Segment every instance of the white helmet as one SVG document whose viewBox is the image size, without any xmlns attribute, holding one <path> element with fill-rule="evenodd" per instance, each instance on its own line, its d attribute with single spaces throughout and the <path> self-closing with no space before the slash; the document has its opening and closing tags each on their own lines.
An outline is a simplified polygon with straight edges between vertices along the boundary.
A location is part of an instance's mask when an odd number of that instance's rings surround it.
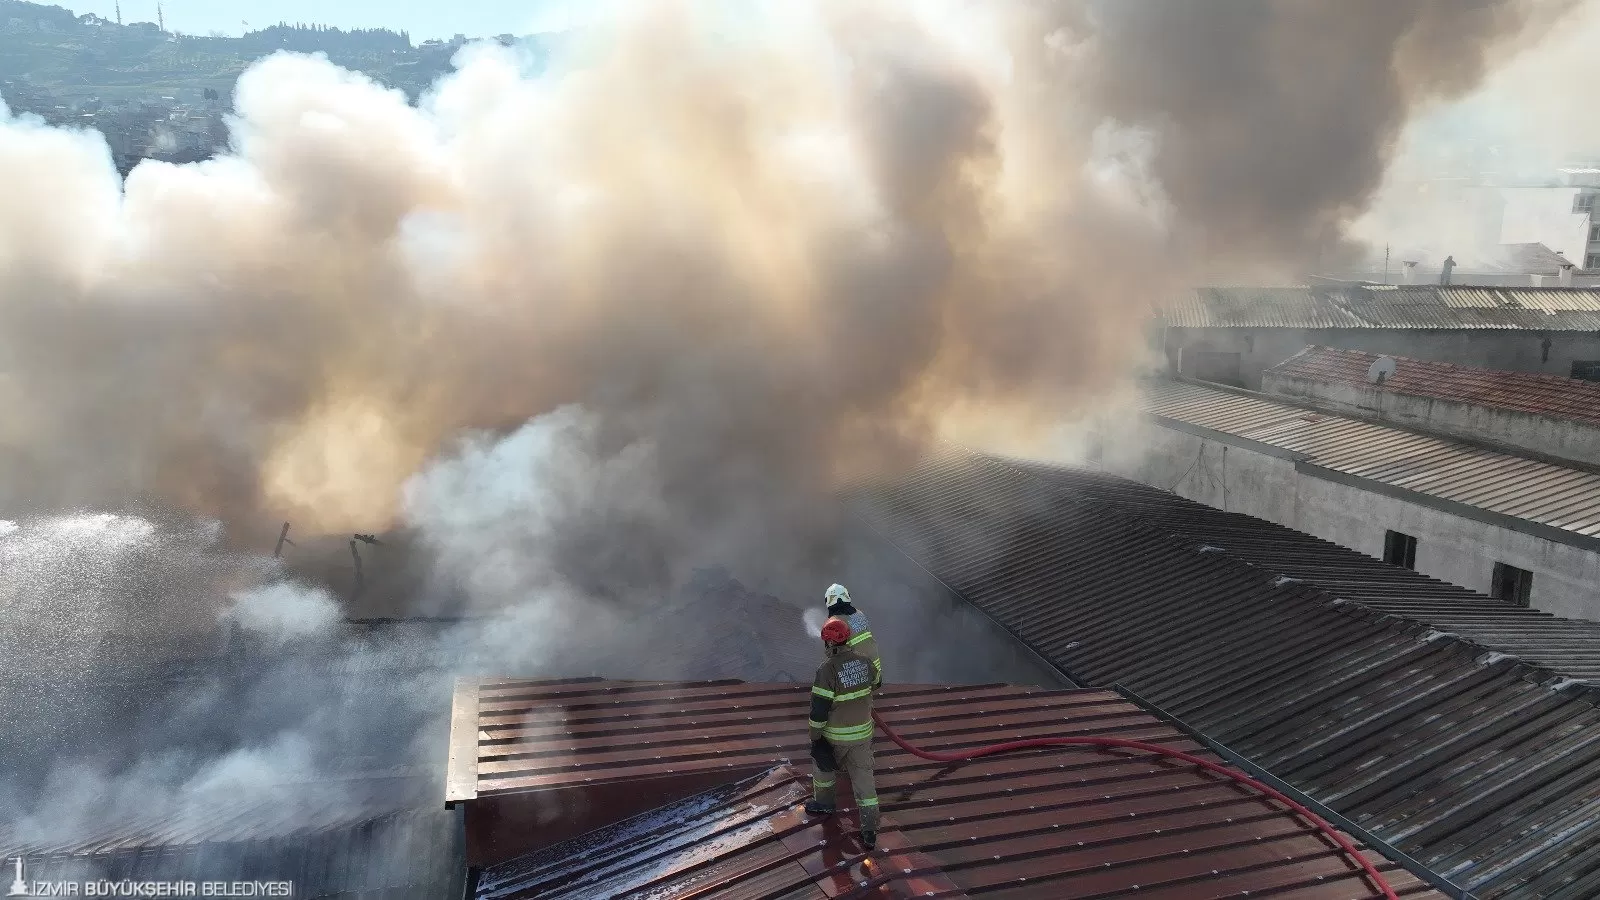
<svg viewBox="0 0 1600 900">
<path fill-rule="evenodd" d="M 825 593 L 825 605 L 831 607 L 840 603 L 850 603 L 851 599 L 848 590 L 842 585 L 835 583 L 828 588 Z"/>
</svg>

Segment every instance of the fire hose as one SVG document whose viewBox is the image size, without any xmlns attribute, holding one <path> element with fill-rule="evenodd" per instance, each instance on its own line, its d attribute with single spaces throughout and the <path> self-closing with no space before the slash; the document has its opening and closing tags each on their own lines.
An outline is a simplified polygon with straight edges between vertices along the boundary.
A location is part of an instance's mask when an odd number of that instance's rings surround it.
<svg viewBox="0 0 1600 900">
<path fill-rule="evenodd" d="M 875 709 L 872 714 L 875 722 L 898 747 L 916 757 L 934 762 L 960 762 L 1022 749 L 1057 746 L 1084 746 L 1131 749 L 1178 759 L 1205 770 L 1227 777 L 1281 803 L 1337 844 L 1342 851 L 1363 870 L 1368 878 L 1386 900 L 1398 900 L 1398 896 L 1383 876 L 1347 837 L 1309 809 L 1271 786 L 1249 776 L 1193 754 L 1161 745 L 1128 739 L 1090 736 L 1074 737 L 1063 736 L 1024 739 L 988 745 L 960 752 L 941 753 L 922 750 L 910 744 L 889 726 Z"/>
</svg>

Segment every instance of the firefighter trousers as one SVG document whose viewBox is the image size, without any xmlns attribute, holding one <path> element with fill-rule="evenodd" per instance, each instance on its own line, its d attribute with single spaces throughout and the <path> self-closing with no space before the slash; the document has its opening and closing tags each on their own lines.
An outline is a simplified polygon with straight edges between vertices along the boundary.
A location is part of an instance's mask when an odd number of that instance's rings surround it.
<svg viewBox="0 0 1600 900">
<path fill-rule="evenodd" d="M 874 780 L 874 759 L 872 740 L 843 744 L 830 742 L 838 767 L 837 772 L 822 772 L 813 761 L 813 800 L 830 807 L 836 805 L 836 778 L 841 772 L 850 782 L 859 812 L 862 829 L 876 832 L 878 828 L 879 803 Z"/>
</svg>

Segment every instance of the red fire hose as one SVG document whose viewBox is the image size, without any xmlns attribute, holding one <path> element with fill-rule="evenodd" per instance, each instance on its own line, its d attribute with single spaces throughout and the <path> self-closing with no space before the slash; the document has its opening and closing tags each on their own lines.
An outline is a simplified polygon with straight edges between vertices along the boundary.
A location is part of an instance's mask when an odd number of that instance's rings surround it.
<svg viewBox="0 0 1600 900">
<path fill-rule="evenodd" d="M 961 752 L 939 753 L 922 750 L 908 743 L 886 723 L 875 709 L 872 714 L 876 723 L 898 747 L 916 757 L 937 762 L 959 762 L 1016 750 L 1052 746 L 1085 746 L 1127 748 L 1176 758 L 1211 772 L 1225 776 L 1283 804 L 1334 841 L 1350 859 L 1357 863 L 1386 900 L 1398 900 L 1398 896 L 1379 871 L 1366 859 L 1349 839 L 1309 809 L 1265 783 L 1214 762 L 1177 749 L 1135 740 L 1105 737 L 1046 737 L 1019 740 L 989 745 Z"/>
</svg>

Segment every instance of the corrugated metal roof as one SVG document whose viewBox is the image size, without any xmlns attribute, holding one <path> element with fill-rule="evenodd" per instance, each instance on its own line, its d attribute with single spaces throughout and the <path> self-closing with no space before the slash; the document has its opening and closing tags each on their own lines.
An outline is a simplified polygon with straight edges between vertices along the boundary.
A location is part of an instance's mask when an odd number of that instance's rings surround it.
<svg viewBox="0 0 1600 900">
<path fill-rule="evenodd" d="M 798 808 L 808 794 L 807 770 L 779 760 L 804 758 L 806 688 L 786 685 L 590 682 L 549 684 L 501 681 L 483 684 L 478 699 L 479 768 L 501 764 L 512 749 L 519 757 L 514 776 L 522 789 L 593 791 L 603 781 L 627 783 L 671 771 L 683 777 L 728 766 L 730 759 L 764 759 L 777 768 L 739 783 L 727 785 L 486 870 L 479 882 L 479 898 L 695 897 L 700 898 L 987 896 L 1064 899 L 1135 895 L 1170 900 L 1254 895 L 1299 898 L 1372 896 L 1372 890 L 1326 841 L 1289 814 L 1227 781 L 1136 752 L 1030 751 L 957 765 L 921 761 L 879 740 L 876 778 L 884 814 L 880 847 L 870 868 L 850 853 L 853 813 L 813 822 Z M 1134 737 L 1205 753 L 1193 740 L 1110 691 L 1035 691 L 992 685 L 965 687 L 897 686 L 886 690 L 878 708 L 914 743 L 940 749 L 971 747 L 1014 736 L 1093 733 Z M 1440 896 L 1375 854 L 1371 857 L 1405 897 Z M 480 789 L 508 790 L 507 769 L 479 779 Z"/>
<path fill-rule="evenodd" d="M 1175 327 L 1275 327 L 1298 328 L 1342 328 L 1365 327 L 1366 323 L 1341 306 L 1326 291 L 1314 291 L 1305 287 L 1202 287 L 1180 297 L 1166 309 L 1166 320 Z"/>
<path fill-rule="evenodd" d="M 1511 605 L 1272 522 L 1211 507 L 1141 483 L 1102 473 L 1014 460 L 1012 464 L 1040 479 L 1042 485 L 1075 501 L 1103 504 L 1107 514 L 1132 518 L 1180 539 L 1188 547 L 1222 552 L 1268 573 L 1313 584 L 1342 600 L 1353 601 L 1376 611 L 1401 616 L 1453 633 L 1495 651 L 1510 653 L 1562 675 L 1600 682 L 1600 622 L 1562 618 L 1537 610 Z"/>
<path fill-rule="evenodd" d="M 1113 504 L 1072 497 L 1013 465 L 963 451 L 931 459 L 900 483 L 858 491 L 855 503 L 864 517 L 947 584 L 1084 683 L 1125 685 L 1481 896 L 1589 900 L 1600 894 L 1600 693 L 1522 661 L 1351 602 L 1123 514 Z"/>
<path fill-rule="evenodd" d="M 1551 375 L 1492 370 L 1393 356 L 1397 367 L 1380 387 L 1369 382 L 1367 372 L 1380 355 L 1361 351 L 1312 346 L 1267 371 L 1281 377 L 1333 383 L 1403 395 L 1442 400 L 1544 416 L 1571 419 L 1600 425 L 1600 383 Z"/>
<path fill-rule="evenodd" d="M 1291 406 L 1240 393 L 1183 382 L 1161 381 L 1149 383 L 1143 402 L 1148 413 L 1303 454 L 1307 463 L 1342 473 L 1588 537 L 1600 536 L 1600 474 L 1475 447 L 1454 441 Z"/>
<path fill-rule="evenodd" d="M 1365 328 L 1404 329 L 1502 329 L 1553 331 L 1600 331 L 1600 288 L 1527 288 L 1419 285 L 1244 287 L 1204 287 L 1177 298 L 1164 312 L 1170 326 L 1193 328 L 1230 327 L 1320 329 Z"/>
</svg>

